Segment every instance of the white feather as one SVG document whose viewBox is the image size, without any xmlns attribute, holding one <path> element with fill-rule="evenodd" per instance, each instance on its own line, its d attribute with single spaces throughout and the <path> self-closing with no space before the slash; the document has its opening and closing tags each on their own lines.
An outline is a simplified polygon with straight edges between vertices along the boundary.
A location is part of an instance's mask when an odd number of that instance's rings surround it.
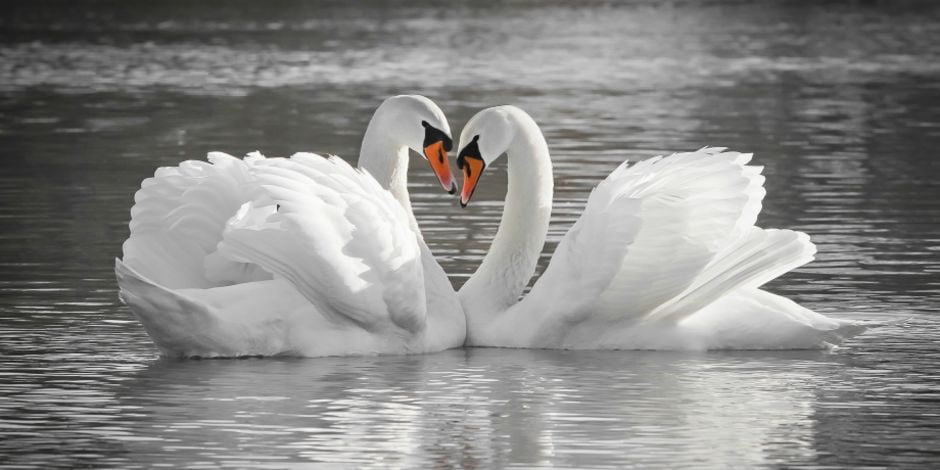
<svg viewBox="0 0 940 470">
<path fill-rule="evenodd" d="M 487 259 L 459 292 L 468 318 L 470 343 L 474 345 L 582 349 L 738 349 L 821 348 L 836 344 L 876 324 L 836 320 L 812 312 L 787 299 L 757 289 L 761 285 L 811 260 L 816 250 L 806 234 L 788 230 L 765 230 L 755 226 L 765 192 L 760 167 L 747 165 L 752 155 L 709 148 L 619 166 L 594 189 L 581 216 L 559 244 L 546 270 L 527 296 L 506 306 L 484 300 L 519 295 L 510 287 L 528 280 L 532 270 L 521 271 L 506 265 L 513 259 L 530 259 L 541 250 L 541 235 L 519 227 L 540 227 L 546 215 L 539 207 L 519 208 L 529 200 L 551 201 L 551 180 L 535 176 L 551 171 L 551 161 L 540 131 L 532 119 L 517 107 L 505 106 L 481 111 L 462 133 L 477 139 L 500 140 L 485 132 L 497 123 L 514 127 L 503 135 L 517 136 L 503 149 L 491 149 L 491 154 L 507 154 L 510 186 L 504 211 L 515 216 L 503 219 Z M 490 257 L 494 253 L 501 253 L 503 260 Z"/>
<path fill-rule="evenodd" d="M 218 152 L 208 154 L 209 162 L 195 161 L 182 162 L 179 166 L 158 168 L 153 177 L 143 181 L 141 188 L 135 195 L 135 204 L 131 210 L 130 237 L 124 242 L 124 263 L 161 285 L 169 288 L 190 287 L 208 288 L 244 280 L 238 273 L 225 271 L 221 265 L 216 265 L 210 274 L 203 263 L 215 250 L 228 220 L 249 198 L 245 188 L 251 179 L 250 168 L 265 157 L 256 154 L 243 160 Z M 260 276 L 255 270 L 242 273 L 249 279 L 256 279 Z M 227 266 L 240 271 L 243 267 Z"/>
<path fill-rule="evenodd" d="M 244 160 L 213 153 L 212 163 L 190 162 L 175 168 L 157 170 L 157 177 L 144 181 L 133 210 L 132 235 L 125 245 L 125 259 L 115 261 L 121 299 L 127 303 L 165 355 L 177 357 L 225 357 L 249 355 L 297 355 L 312 356 L 423 352 L 457 346 L 463 342 L 466 321 L 452 288 L 420 237 L 412 231 L 408 212 L 366 172 L 357 170 L 337 157 L 324 158 L 313 154 L 297 154 L 289 159 L 254 157 Z"/>
<path fill-rule="evenodd" d="M 420 148 L 428 125 L 449 134 L 447 120 L 436 104 L 421 96 L 403 95 L 389 98 L 377 109 L 367 129 L 358 160 L 365 170 L 357 170 L 338 158 L 299 152 L 290 158 L 268 159 L 256 152 L 241 160 L 215 151 L 208 156 L 208 162 L 186 161 L 175 167 L 162 168 L 142 183 L 131 212 L 131 235 L 124 245 L 124 259 L 116 261 L 115 272 L 123 299 L 165 355 L 181 357 L 197 356 L 288 355 L 316 356 L 432 352 L 462 345 L 467 323 L 454 289 L 420 236 L 410 208 L 405 177 L 409 148 Z"/>
<path fill-rule="evenodd" d="M 255 264 L 293 283 L 301 294 L 325 314 L 340 315 L 366 329 L 385 328 L 388 321 L 412 332 L 418 332 L 424 325 L 426 303 L 418 239 L 410 229 L 407 215 L 402 207 L 368 175 L 357 171 L 337 157 L 327 158 L 300 153 L 289 160 L 272 159 L 256 167 L 255 174 L 263 193 L 281 207 L 259 223 L 245 226 L 233 226 L 226 230 L 218 249 L 226 256 Z"/>
</svg>

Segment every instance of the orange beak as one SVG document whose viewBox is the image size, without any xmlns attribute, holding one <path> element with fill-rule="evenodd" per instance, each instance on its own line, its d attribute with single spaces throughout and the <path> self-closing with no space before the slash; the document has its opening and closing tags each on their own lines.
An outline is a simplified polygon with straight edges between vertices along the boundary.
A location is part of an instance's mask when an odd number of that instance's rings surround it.
<svg viewBox="0 0 940 470">
<path fill-rule="evenodd" d="M 454 194 L 457 190 L 457 185 L 456 180 L 451 171 L 447 156 L 447 152 L 443 141 L 436 141 L 424 147 L 424 154 L 432 169 L 437 176 L 442 187 L 446 191 L 450 194 Z"/>
<path fill-rule="evenodd" d="M 460 203 L 463 208 L 467 206 L 473 194 L 485 166 L 484 160 L 477 158 L 466 158 L 463 163 L 462 168 L 464 175 L 463 184 L 460 197 Z"/>
</svg>

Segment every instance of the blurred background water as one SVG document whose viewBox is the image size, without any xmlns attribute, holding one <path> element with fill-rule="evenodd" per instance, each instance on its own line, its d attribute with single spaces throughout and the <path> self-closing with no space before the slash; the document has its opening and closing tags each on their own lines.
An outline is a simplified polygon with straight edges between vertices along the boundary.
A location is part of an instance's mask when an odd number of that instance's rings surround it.
<svg viewBox="0 0 940 470">
<path fill-rule="evenodd" d="M 940 316 L 940 160 L 940 7 L 927 2 L 585 2 L 476 2 L 440 4 L 413 2 L 36 1 L 3 3 L 0 30 L 0 467 L 291 467 L 313 463 L 378 468 L 608 467 L 924 467 L 940 463 Z M 805 230 L 819 246 L 818 260 L 770 284 L 769 288 L 829 316 L 910 321 L 870 332 L 833 352 L 660 353 L 461 350 L 415 357 L 166 361 L 117 298 L 112 264 L 125 238 L 134 191 L 155 168 L 220 150 L 239 155 L 255 150 L 277 157 L 303 150 L 354 157 L 370 115 L 383 98 L 398 93 L 421 93 L 434 99 L 448 114 L 454 133 L 479 108 L 509 102 L 532 113 L 548 137 L 556 167 L 556 206 L 544 262 L 579 212 L 591 188 L 621 161 L 716 144 L 755 153 L 769 180 L 760 225 Z M 410 175 L 414 208 L 426 238 L 457 286 L 475 269 L 496 229 L 506 183 L 504 160 L 495 166 L 466 211 L 440 191 L 425 165 L 414 165 Z"/>
</svg>

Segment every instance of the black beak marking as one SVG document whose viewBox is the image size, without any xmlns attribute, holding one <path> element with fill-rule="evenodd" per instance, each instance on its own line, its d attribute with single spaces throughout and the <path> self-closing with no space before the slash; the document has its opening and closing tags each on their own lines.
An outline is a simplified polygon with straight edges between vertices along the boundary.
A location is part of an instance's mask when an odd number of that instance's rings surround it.
<svg viewBox="0 0 940 470">
<path fill-rule="evenodd" d="M 450 152 L 453 147 L 453 141 L 446 133 L 432 126 L 425 121 L 420 122 L 425 129 L 425 136 L 423 144 L 423 148 L 425 148 L 436 142 L 443 142 L 443 147 L 446 152 Z M 441 154 L 440 159 L 440 163 L 443 163 L 445 156 Z"/>
<path fill-rule="evenodd" d="M 481 155 L 478 144 L 479 135 L 476 135 L 469 143 L 460 150 L 457 161 L 457 167 L 465 172 L 466 178 L 470 178 L 472 175 L 472 166 L 466 163 L 468 159 L 473 159 L 478 160 L 481 164 L 480 171 L 485 170 L 486 164 Z M 468 204 L 465 204 L 461 197 L 459 203 L 462 208 L 466 208 Z M 477 187 L 473 187 L 468 197 L 468 201 L 475 191 Z"/>
<path fill-rule="evenodd" d="M 480 153 L 478 143 L 479 135 L 476 135 L 460 152 L 456 161 L 458 169 L 464 169 L 465 163 L 467 158 L 474 158 L 482 161 L 483 159 Z M 468 177 L 470 176 L 470 167 L 468 166 L 465 171 Z"/>
</svg>

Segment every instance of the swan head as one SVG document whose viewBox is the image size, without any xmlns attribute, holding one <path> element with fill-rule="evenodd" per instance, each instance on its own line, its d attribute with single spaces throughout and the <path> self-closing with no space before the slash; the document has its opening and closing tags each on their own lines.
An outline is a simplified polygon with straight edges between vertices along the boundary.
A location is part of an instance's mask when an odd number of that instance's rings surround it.
<svg viewBox="0 0 940 470">
<path fill-rule="evenodd" d="M 400 144 L 409 148 L 422 155 L 429 163 L 443 188 L 451 194 L 457 193 L 456 179 L 451 171 L 448 159 L 448 153 L 453 147 L 450 128 L 443 112 L 433 101 L 421 95 L 399 95 L 387 99 L 380 108 L 386 108 L 388 135 L 399 140 Z"/>
<path fill-rule="evenodd" d="M 457 166 L 463 172 L 464 180 L 460 196 L 460 203 L 462 207 L 466 207 L 471 198 L 484 169 L 508 150 L 514 138 L 515 130 L 511 115 L 513 107 L 509 106 L 498 106 L 485 109 L 479 112 L 471 118 L 461 132 Z"/>
</svg>

